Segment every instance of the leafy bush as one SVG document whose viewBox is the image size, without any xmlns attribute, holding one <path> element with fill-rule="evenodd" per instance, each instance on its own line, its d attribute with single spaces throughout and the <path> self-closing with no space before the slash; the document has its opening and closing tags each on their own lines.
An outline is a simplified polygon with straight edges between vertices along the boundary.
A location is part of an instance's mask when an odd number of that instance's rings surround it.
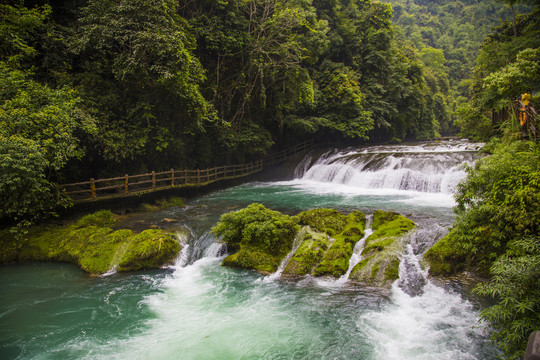
<svg viewBox="0 0 540 360">
<path fill-rule="evenodd" d="M 482 284 L 475 289 L 477 293 L 494 297 L 497 303 L 481 312 L 482 318 L 492 323 L 495 329 L 492 337 L 505 352 L 509 358 L 522 358 L 530 331 L 540 329 L 540 240 L 537 236 L 540 232 L 540 147 L 532 142 L 517 141 L 496 146 L 492 155 L 480 160 L 470 170 L 467 179 L 459 185 L 456 197 L 458 204 L 455 210 L 457 214 L 456 222 L 445 241 L 445 251 L 465 255 L 469 269 L 490 273 L 491 279 L 488 283 Z"/>
<path fill-rule="evenodd" d="M 270 253 L 276 255 L 285 253 L 291 248 L 294 237 L 298 230 L 298 226 L 289 216 L 267 209 L 263 205 L 254 203 L 241 210 L 222 215 L 219 221 L 212 231 L 217 235 L 222 237 L 229 247 L 234 250 L 238 250 L 243 245 L 249 245 L 261 248 Z"/>
<path fill-rule="evenodd" d="M 489 283 L 481 284 L 474 289 L 476 293 L 482 295 L 488 295 L 498 299 L 498 303 L 481 311 L 482 318 L 490 322 L 496 329 L 492 337 L 505 352 L 509 358 L 522 359 L 530 333 L 540 329 L 540 237 L 529 237 L 509 244 L 507 253 L 497 259 L 491 268 L 492 279 Z"/>
<path fill-rule="evenodd" d="M 458 247 L 471 254 L 472 260 L 481 265 L 490 266 L 497 257 L 505 253 L 507 244 L 513 240 L 518 240 L 528 236 L 538 234 L 540 230 L 540 149 L 535 143 L 519 141 L 508 144 L 503 144 L 496 147 L 493 155 L 477 161 L 473 168 L 468 169 L 468 178 L 458 186 L 458 190 L 455 197 L 458 203 L 456 208 L 457 218 L 456 223 L 449 235 L 455 240 Z"/>
</svg>

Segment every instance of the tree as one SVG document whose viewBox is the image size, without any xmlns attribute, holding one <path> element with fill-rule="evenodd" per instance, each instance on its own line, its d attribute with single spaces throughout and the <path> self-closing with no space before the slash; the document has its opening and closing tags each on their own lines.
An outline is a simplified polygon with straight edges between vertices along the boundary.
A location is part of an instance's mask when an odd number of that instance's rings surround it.
<svg viewBox="0 0 540 360">
<path fill-rule="evenodd" d="M 186 144 L 192 134 L 203 131 L 205 122 L 215 120 L 211 105 L 202 96 L 199 87 L 204 78 L 204 70 L 194 53 L 195 42 L 187 22 L 177 14 L 178 3 L 174 0 L 132 1 L 92 0 L 82 9 L 78 25 L 72 40 L 77 73 L 74 77 L 74 83 L 82 85 L 83 95 L 96 114 L 100 133 L 93 146 L 97 151 L 93 155 L 96 160 L 102 158 L 111 163 L 129 163 L 140 164 L 142 159 L 153 162 L 156 168 L 167 166 L 180 166 L 189 154 Z"/>
<path fill-rule="evenodd" d="M 18 225 L 26 225 L 55 214 L 58 207 L 67 207 L 70 201 L 58 188 L 54 181 L 59 172 L 71 158 L 81 157 L 84 153 L 79 140 L 83 133 L 91 133 L 95 131 L 93 120 L 81 110 L 80 101 L 73 89 L 67 88 L 55 89 L 40 83 L 33 79 L 33 73 L 28 70 L 29 65 L 38 53 L 35 47 L 40 37 L 43 24 L 50 12 L 49 7 L 28 10 L 19 6 L 0 5 L 1 20 L 0 35 L 3 39 L 0 57 L 0 219 L 18 222 Z"/>
<path fill-rule="evenodd" d="M 459 185 L 456 197 L 458 205 L 456 209 L 457 216 L 456 221 L 448 236 L 447 243 L 459 254 L 466 254 L 467 270 L 480 271 L 491 276 L 489 281 L 478 286 L 475 290 L 478 294 L 492 296 L 496 303 L 481 312 L 481 317 L 494 325 L 492 337 L 505 352 L 508 358 L 522 358 L 529 334 L 540 327 L 540 319 L 538 315 L 540 308 L 540 242 L 538 238 L 540 231 L 540 153 L 540 146 L 533 142 L 515 141 L 496 145 L 493 154 L 478 161 L 473 168 L 469 169 L 467 179 Z"/>
</svg>

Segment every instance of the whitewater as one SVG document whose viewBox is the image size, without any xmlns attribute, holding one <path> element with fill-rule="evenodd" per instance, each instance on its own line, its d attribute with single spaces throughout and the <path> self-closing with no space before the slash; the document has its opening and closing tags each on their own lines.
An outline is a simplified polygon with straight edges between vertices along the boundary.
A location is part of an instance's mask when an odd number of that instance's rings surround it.
<svg viewBox="0 0 540 360">
<path fill-rule="evenodd" d="M 185 246 L 175 265 L 164 270 L 90 278 L 70 265 L 48 264 L 19 265 L 0 269 L 3 293 L 0 297 L 0 350 L 6 359 L 336 359 L 493 359 L 499 354 L 488 338 L 490 329 L 478 321 L 480 302 L 458 280 L 440 281 L 430 279 L 421 259 L 426 250 L 446 234 L 453 220 L 453 194 L 459 182 L 466 174 L 464 166 L 474 162 L 481 144 L 462 142 L 449 142 L 397 146 L 339 149 L 328 149 L 308 154 L 298 165 L 293 178 L 286 181 L 255 182 L 216 192 L 188 202 L 188 206 L 145 216 L 148 223 L 157 223 L 164 217 L 177 219 L 183 230 L 178 232 L 179 240 Z M 209 231 L 223 213 L 241 208 L 253 202 L 263 203 L 267 207 L 292 214 L 311 208 L 328 207 L 344 211 L 362 210 L 369 216 L 377 209 L 397 211 L 415 221 L 418 228 L 404 240 L 409 244 L 401 257 L 400 277 L 389 290 L 371 288 L 348 281 L 347 277 L 318 279 L 309 276 L 293 281 L 285 281 L 277 274 L 267 275 L 220 266 L 228 251 Z M 356 244 L 350 268 L 360 261 L 364 238 Z"/>
</svg>

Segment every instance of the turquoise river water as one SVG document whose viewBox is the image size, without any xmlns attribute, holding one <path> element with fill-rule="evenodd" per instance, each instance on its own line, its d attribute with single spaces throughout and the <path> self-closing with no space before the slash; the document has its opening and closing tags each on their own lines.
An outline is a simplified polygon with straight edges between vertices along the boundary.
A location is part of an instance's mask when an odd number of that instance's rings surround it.
<svg viewBox="0 0 540 360">
<path fill-rule="evenodd" d="M 179 240 L 186 245 L 174 266 L 159 270 L 122 274 L 111 272 L 105 276 L 91 277 L 73 265 L 43 263 L 0 266 L 0 359 L 367 359 L 494 359 L 499 353 L 488 340 L 489 329 L 478 321 L 480 302 L 458 280 L 439 282 L 428 278 L 426 270 L 419 265 L 422 254 L 446 233 L 453 220 L 453 192 L 465 173 L 461 165 L 474 161 L 479 145 L 462 142 L 337 150 L 305 156 L 289 181 L 249 183 L 190 200 L 185 208 L 175 208 L 155 213 L 127 215 L 119 225 L 142 229 L 152 224 L 177 228 Z M 253 272 L 220 267 L 226 250 L 208 233 L 221 214 L 244 206 L 253 202 L 291 214 L 310 208 L 330 207 L 345 211 L 361 210 L 369 214 L 376 209 L 395 210 L 413 219 L 418 225 L 418 230 L 407 238 L 408 246 L 402 257 L 399 279 L 390 290 L 375 289 L 344 281 L 307 277 L 291 283 Z M 176 221 L 163 223 L 164 217 Z"/>
</svg>

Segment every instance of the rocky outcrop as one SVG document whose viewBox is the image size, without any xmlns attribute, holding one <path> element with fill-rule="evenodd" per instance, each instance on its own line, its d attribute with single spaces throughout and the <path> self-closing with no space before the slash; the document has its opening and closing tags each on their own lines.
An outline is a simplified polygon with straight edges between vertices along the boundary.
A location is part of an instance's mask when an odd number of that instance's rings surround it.
<svg viewBox="0 0 540 360">
<path fill-rule="evenodd" d="M 454 242 L 449 234 L 440 240 L 428 250 L 424 256 L 424 259 L 429 267 L 429 274 L 433 276 L 448 276 L 453 275 L 465 270 L 467 265 L 467 253 L 463 250 L 456 247 Z"/>
<path fill-rule="evenodd" d="M 16 238 L 7 231 L 0 234 L 0 261 L 4 263 L 23 261 L 54 261 L 69 262 L 77 264 L 84 270 L 93 274 L 101 274 L 114 269 L 118 271 L 129 271 L 152 268 L 159 268 L 173 261 L 179 253 L 181 246 L 172 235 L 158 229 L 149 229 L 136 234 L 127 229 L 114 230 L 110 227 L 116 223 L 116 217 L 112 212 L 103 210 L 79 219 L 76 223 L 68 226 L 38 227 L 31 229 L 29 233 L 21 238 Z"/>
<path fill-rule="evenodd" d="M 227 245 L 228 249 L 234 253 L 228 256 L 223 262 L 224 266 L 258 270 L 264 273 L 270 273 L 276 271 L 281 261 L 292 248 L 293 241 L 299 228 L 291 217 L 268 209 L 260 204 L 252 204 L 244 209 L 222 215 L 219 222 L 213 229 L 214 234 L 220 236 Z"/>
<path fill-rule="evenodd" d="M 300 245 L 283 272 L 283 276 L 299 276 L 306 275 L 339 277 L 346 273 L 355 243 L 364 236 L 365 214 L 359 211 L 355 211 L 347 215 L 341 214 L 335 210 L 327 209 L 316 209 L 303 212 L 297 215 L 295 219 L 299 224 L 309 227 L 303 238 Z"/>
<path fill-rule="evenodd" d="M 389 287 L 395 280 L 399 278 L 399 269 L 400 257 L 404 249 L 403 236 L 414 228 L 415 224 L 410 220 L 394 212 L 375 211 L 373 218 L 373 233 L 366 239 L 364 248 L 362 252 L 363 259 L 353 268 L 349 278 L 372 286 L 381 287 Z"/>
<path fill-rule="evenodd" d="M 364 237 L 366 217 L 363 212 L 354 211 L 346 215 L 332 209 L 317 209 L 305 211 L 292 217 L 270 210 L 259 204 L 253 204 L 244 209 L 223 215 L 213 232 L 223 238 L 232 254 L 223 261 L 223 265 L 256 270 L 265 273 L 275 272 L 287 254 L 291 252 L 283 269 L 282 277 L 296 278 L 308 275 L 315 276 L 327 276 L 338 278 L 347 272 L 355 244 Z M 399 277 L 400 256 L 404 245 L 401 238 L 415 227 L 412 221 L 394 212 L 375 211 L 373 222 L 373 234 L 366 240 L 363 252 L 363 259 L 351 272 L 350 279 L 372 286 L 387 287 Z"/>
</svg>

